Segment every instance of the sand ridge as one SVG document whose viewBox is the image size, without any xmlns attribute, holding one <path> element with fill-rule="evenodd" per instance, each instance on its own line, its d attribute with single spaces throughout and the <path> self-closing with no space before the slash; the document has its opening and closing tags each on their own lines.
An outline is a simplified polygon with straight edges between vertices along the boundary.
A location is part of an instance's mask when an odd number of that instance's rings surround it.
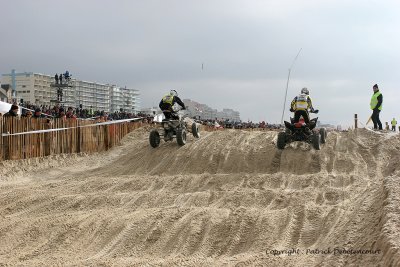
<svg viewBox="0 0 400 267">
<path fill-rule="evenodd" d="M 180 147 L 175 143 L 163 143 L 155 150 L 148 145 L 148 129 L 142 128 L 131 133 L 123 140 L 123 144 L 105 153 L 89 155 L 54 156 L 44 159 L 3 163 L 0 180 L 0 263 L 6 266 L 230 266 L 386 266 L 399 264 L 399 235 L 396 230 L 399 225 L 398 173 L 400 140 L 397 136 L 385 138 L 363 129 L 346 133 L 331 133 L 320 151 L 312 150 L 309 145 L 294 144 L 282 151 L 275 148 L 276 132 L 227 130 L 214 132 L 203 132 L 200 140 L 190 137 L 186 146 Z M 376 255 L 361 255 L 305 254 L 307 250 L 325 250 L 336 248 L 382 250 Z M 270 251 L 277 250 L 285 251 L 298 248 L 304 254 L 273 256 Z"/>
</svg>

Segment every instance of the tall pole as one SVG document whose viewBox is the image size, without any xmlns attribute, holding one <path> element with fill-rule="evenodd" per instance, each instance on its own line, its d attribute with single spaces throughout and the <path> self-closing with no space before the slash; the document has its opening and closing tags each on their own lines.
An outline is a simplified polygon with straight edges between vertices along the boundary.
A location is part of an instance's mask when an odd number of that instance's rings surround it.
<svg viewBox="0 0 400 267">
<path fill-rule="evenodd" d="M 12 69 L 11 73 L 12 83 L 12 101 L 19 102 L 16 99 L 17 96 L 16 91 L 16 74 L 15 69 Z"/>
<path fill-rule="evenodd" d="M 289 67 L 287 82 L 285 96 L 284 102 L 282 115 L 281 120 L 281 124 L 283 124 L 284 112 L 285 112 L 286 104 L 287 95 L 289 82 L 291 70 Z"/>
<path fill-rule="evenodd" d="M 289 82 L 290 78 L 291 70 L 300 53 L 302 49 L 301 47 L 295 58 L 293 61 L 292 65 L 290 67 L 288 72 L 288 76 L 286 88 L 284 103 L 283 108 L 281 120 L 281 124 L 283 124 L 283 120 L 286 106 L 287 95 Z"/>
</svg>

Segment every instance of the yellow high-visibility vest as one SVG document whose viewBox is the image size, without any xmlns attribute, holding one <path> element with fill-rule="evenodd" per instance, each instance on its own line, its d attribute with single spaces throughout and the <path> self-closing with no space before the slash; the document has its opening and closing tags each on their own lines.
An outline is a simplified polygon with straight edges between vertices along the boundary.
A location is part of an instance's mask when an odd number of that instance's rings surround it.
<svg viewBox="0 0 400 267">
<path fill-rule="evenodd" d="M 379 91 L 373 94 L 371 99 L 370 106 L 372 110 L 375 108 L 378 103 L 378 98 L 377 100 L 378 96 L 382 95 L 381 94 Z M 381 106 L 377 109 L 382 110 L 382 103 Z"/>
<path fill-rule="evenodd" d="M 166 103 L 171 105 L 173 104 L 174 96 L 170 94 L 165 95 L 162 99 L 163 103 Z"/>
</svg>

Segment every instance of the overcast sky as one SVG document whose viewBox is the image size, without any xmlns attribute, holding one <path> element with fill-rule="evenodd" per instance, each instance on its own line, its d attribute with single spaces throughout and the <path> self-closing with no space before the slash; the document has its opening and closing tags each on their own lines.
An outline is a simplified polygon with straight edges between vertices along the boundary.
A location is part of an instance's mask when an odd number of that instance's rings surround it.
<svg viewBox="0 0 400 267">
<path fill-rule="evenodd" d="M 14 68 L 18 72 L 29 71 L 49 74 L 69 70 L 74 78 L 136 88 L 140 90 L 143 107 L 156 106 L 163 95 L 171 89 L 176 89 L 181 97 L 191 99 L 218 109 L 231 108 L 239 111 L 243 120 L 280 122 L 284 100 L 288 70 L 301 47 L 301 52 L 291 71 L 286 109 L 302 87 L 309 87 L 315 108 L 319 108 L 321 121 L 347 125 L 352 122 L 354 113 L 358 113 L 361 120 L 364 124 L 370 114 L 369 105 L 373 84 L 378 84 L 384 97 L 383 110 L 380 117 L 387 121 L 395 116 L 400 121 L 399 99 L 400 57 L 400 1 L 284 0 L 132 0 L 128 1 L 84 0 L 55 1 L 51 0 L 0 0 L 1 19 L 0 64 L 0 74 L 9 73 Z"/>
</svg>

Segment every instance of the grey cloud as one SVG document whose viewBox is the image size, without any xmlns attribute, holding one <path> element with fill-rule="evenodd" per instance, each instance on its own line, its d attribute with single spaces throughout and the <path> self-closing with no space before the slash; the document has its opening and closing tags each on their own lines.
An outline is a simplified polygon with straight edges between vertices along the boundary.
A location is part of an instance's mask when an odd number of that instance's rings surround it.
<svg viewBox="0 0 400 267">
<path fill-rule="evenodd" d="M 170 88 L 181 88 L 183 98 L 190 98 L 217 108 L 229 107 L 240 111 L 244 119 L 263 120 L 276 122 L 280 120 L 288 69 L 298 50 L 302 51 L 292 70 L 287 103 L 304 85 L 312 89 L 316 104 L 320 105 L 321 120 L 351 122 L 352 113 L 358 112 L 365 117 L 370 113 L 368 106 L 372 83 L 382 84 L 382 92 L 392 97 L 385 99 L 385 109 L 382 115 L 394 116 L 397 112 L 391 101 L 398 96 L 396 90 L 400 57 L 397 51 L 400 41 L 397 33 L 400 21 L 398 17 L 399 5 L 396 1 L 244 1 L 185 1 L 181 0 L 117 1 L 57 1 L 41 0 L 37 1 L 5 0 L 2 4 L 2 20 L 7 22 L 7 27 L 1 27 L 4 41 L 0 43 L 2 54 L 0 72 L 5 73 L 15 68 L 19 71 L 32 71 L 52 74 L 68 69 L 74 76 L 82 79 L 130 86 L 141 90 L 143 107 L 157 103 L 162 94 Z"/>
</svg>

